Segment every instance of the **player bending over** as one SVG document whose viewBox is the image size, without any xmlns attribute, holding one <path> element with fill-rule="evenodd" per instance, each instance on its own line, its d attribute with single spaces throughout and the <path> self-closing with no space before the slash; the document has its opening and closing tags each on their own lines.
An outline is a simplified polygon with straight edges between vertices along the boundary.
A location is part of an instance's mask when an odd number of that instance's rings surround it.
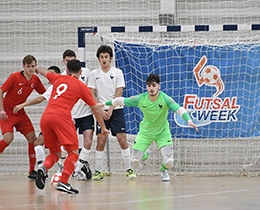
<svg viewBox="0 0 260 210">
<path fill-rule="evenodd" d="M 139 163 L 140 168 L 143 169 L 149 156 L 151 152 L 148 148 L 154 140 L 162 154 L 163 161 L 160 169 L 162 181 L 169 181 L 170 179 L 167 170 L 173 166 L 174 159 L 173 158 L 173 144 L 168 122 L 167 118 L 169 109 L 174 111 L 186 121 L 188 122 L 188 125 L 194 127 L 198 131 L 197 127 L 191 120 L 187 112 L 184 108 L 179 106 L 174 100 L 163 92 L 159 91 L 160 87 L 160 77 L 155 74 L 150 74 L 146 81 L 146 86 L 147 92 L 128 98 L 119 97 L 112 100 L 97 104 L 98 106 L 102 106 L 106 105 L 111 106 L 115 106 L 124 105 L 128 107 L 139 107 L 143 114 L 143 119 L 139 127 L 139 131 L 135 140 L 133 148 L 132 163 L 137 164 Z"/>
<path fill-rule="evenodd" d="M 98 122 L 100 123 L 103 135 L 107 136 L 109 132 L 106 128 L 102 117 L 100 108 L 96 104 L 93 99 L 89 88 L 78 79 L 81 72 L 81 62 L 75 59 L 69 61 L 67 64 L 68 75 L 60 75 L 48 73 L 45 69 L 38 67 L 37 72 L 46 77 L 53 85 L 53 90 L 48 104 L 42 116 L 40 124 L 44 139 L 45 146 L 49 149 L 50 153 L 45 160 L 42 168 L 38 169 L 36 181 L 36 186 L 40 189 L 44 188 L 48 170 L 57 162 L 61 154 L 61 150 L 60 146 L 62 145 L 68 153 L 68 155 L 64 163 L 64 168 L 62 172 L 61 180 L 57 186 L 57 190 L 72 194 L 80 192 L 72 187 L 67 181 L 74 170 L 78 157 L 78 138 L 76 130 L 71 118 L 71 111 L 74 105 L 80 98 L 88 104 L 92 110 Z"/>
</svg>

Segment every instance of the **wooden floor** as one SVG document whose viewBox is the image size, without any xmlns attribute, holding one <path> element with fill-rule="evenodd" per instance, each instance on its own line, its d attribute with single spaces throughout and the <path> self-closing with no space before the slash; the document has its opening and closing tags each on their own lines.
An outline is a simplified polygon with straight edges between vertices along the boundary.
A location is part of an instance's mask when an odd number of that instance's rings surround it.
<svg viewBox="0 0 260 210">
<path fill-rule="evenodd" d="M 247 177 L 171 177 L 170 183 L 162 183 L 159 176 L 152 177 L 144 176 L 140 176 L 135 180 L 127 180 L 125 176 L 119 175 L 113 175 L 98 182 L 89 180 L 87 181 L 77 181 L 70 179 L 72 186 L 80 191 L 79 194 L 71 195 L 57 191 L 50 184 L 49 179 L 44 190 L 37 189 L 34 182 L 29 180 L 23 175 L 6 176 L 0 175 L 0 210 L 5 209 L 28 210 L 35 209 L 39 210 L 43 209 L 50 210 L 75 210 L 82 209 L 89 210 L 93 209 L 106 210 L 124 209 L 135 210 L 195 210 L 260 210 L 260 177 L 254 177 L 251 178 Z"/>
</svg>

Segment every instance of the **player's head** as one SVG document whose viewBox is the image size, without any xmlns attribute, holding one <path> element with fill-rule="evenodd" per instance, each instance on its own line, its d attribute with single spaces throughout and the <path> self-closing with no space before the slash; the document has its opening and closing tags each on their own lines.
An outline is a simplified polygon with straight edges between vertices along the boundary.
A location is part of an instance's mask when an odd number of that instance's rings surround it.
<svg viewBox="0 0 260 210">
<path fill-rule="evenodd" d="M 67 65 L 68 61 L 73 60 L 71 59 L 76 59 L 76 53 L 72 50 L 68 49 L 64 51 L 63 56 L 63 62 L 67 68 Z"/>
<path fill-rule="evenodd" d="M 104 69 L 105 68 L 110 68 L 110 62 L 112 61 L 113 57 L 113 51 L 111 47 L 107 45 L 101 45 L 98 49 L 96 55 L 100 63 L 102 68 Z"/>
<path fill-rule="evenodd" d="M 68 74 L 80 74 L 81 70 L 81 68 L 82 66 L 80 61 L 76 59 L 73 59 L 69 61 L 68 60 L 67 67 Z"/>
<path fill-rule="evenodd" d="M 23 61 L 23 65 L 28 64 L 32 64 L 34 62 L 36 65 L 37 63 L 37 61 L 35 57 L 31 55 L 26 55 L 23 59 L 22 63 Z"/>
<path fill-rule="evenodd" d="M 160 77 L 156 74 L 150 74 L 147 78 L 146 83 L 146 87 L 149 95 L 152 96 L 156 96 L 159 92 L 160 86 L 159 82 L 160 84 Z"/>
<path fill-rule="evenodd" d="M 23 59 L 22 63 L 23 62 L 24 73 L 26 77 L 27 76 L 31 77 L 35 72 L 35 70 L 37 66 L 37 62 L 35 57 L 31 55 L 26 55 Z"/>
<path fill-rule="evenodd" d="M 47 69 L 48 71 L 49 72 L 59 74 L 61 73 L 59 72 L 61 72 L 59 67 L 55 66 L 51 66 Z"/>
</svg>

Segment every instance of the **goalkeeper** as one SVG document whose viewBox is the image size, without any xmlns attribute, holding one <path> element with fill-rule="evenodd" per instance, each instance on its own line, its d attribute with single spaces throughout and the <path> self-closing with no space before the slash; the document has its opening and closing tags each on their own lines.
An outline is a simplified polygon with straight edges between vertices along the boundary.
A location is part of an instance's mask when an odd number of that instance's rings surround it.
<svg viewBox="0 0 260 210">
<path fill-rule="evenodd" d="M 146 80 L 146 84 L 147 92 L 128 98 L 119 97 L 112 100 L 97 104 L 97 105 L 101 106 L 108 105 L 113 106 L 124 105 L 128 107 L 139 107 L 142 112 L 144 117 L 140 125 L 139 131 L 135 140 L 133 148 L 132 161 L 135 165 L 139 163 L 140 168 L 144 169 L 151 152 L 148 148 L 154 140 L 158 146 L 163 158 L 162 164 L 160 169 L 162 181 L 167 183 L 170 179 L 167 170 L 173 166 L 174 159 L 173 158 L 173 144 L 168 122 L 167 117 L 169 109 L 174 111 L 186 121 L 188 122 L 188 125 L 194 127 L 198 132 L 198 129 L 189 116 L 187 112 L 184 108 L 179 106 L 174 100 L 163 92 L 159 91 L 160 87 L 160 77 L 156 74 L 150 74 Z"/>
</svg>

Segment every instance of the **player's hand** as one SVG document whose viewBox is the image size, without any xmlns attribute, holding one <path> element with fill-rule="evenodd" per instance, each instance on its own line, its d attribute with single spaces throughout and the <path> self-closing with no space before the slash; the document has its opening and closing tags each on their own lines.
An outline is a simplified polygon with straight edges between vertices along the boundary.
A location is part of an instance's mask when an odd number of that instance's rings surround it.
<svg viewBox="0 0 260 210">
<path fill-rule="evenodd" d="M 6 120 L 8 117 L 5 111 L 3 110 L 1 110 L 0 113 L 0 119 L 2 120 Z"/>
<path fill-rule="evenodd" d="M 76 119 L 72 118 L 72 121 L 74 125 L 76 124 L 75 120 Z"/>
<path fill-rule="evenodd" d="M 199 131 L 196 125 L 190 120 L 188 123 L 188 125 L 195 128 L 197 132 Z"/>
<path fill-rule="evenodd" d="M 96 105 L 99 107 L 103 107 L 105 105 L 102 103 L 97 103 Z"/>
<path fill-rule="evenodd" d="M 109 129 L 108 131 L 105 127 L 105 129 L 101 129 L 101 131 L 104 136 L 108 136 L 109 132 Z"/>
<path fill-rule="evenodd" d="M 15 106 L 13 110 L 14 115 L 15 114 L 24 107 L 20 104 L 20 105 Z"/>
</svg>

